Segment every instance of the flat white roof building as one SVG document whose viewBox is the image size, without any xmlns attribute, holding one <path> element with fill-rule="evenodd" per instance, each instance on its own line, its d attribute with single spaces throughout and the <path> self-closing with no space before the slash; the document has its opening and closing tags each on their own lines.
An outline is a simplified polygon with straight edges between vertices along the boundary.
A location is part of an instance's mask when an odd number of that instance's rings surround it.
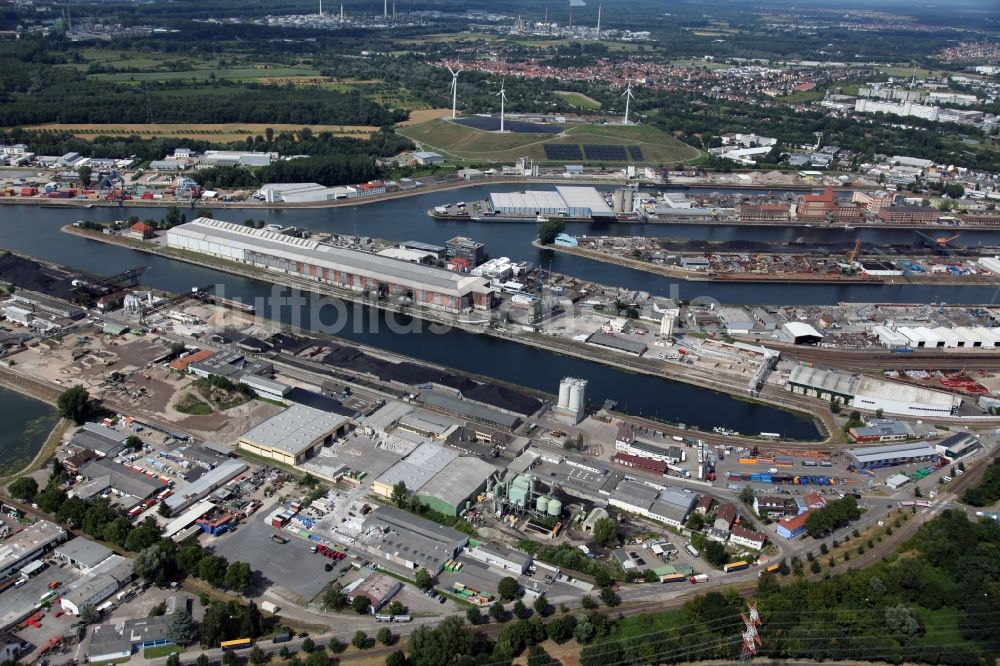
<svg viewBox="0 0 1000 666">
<path fill-rule="evenodd" d="M 887 326 L 882 325 L 873 327 L 872 332 L 884 346 L 892 348 L 895 347 L 904 347 L 909 346 L 910 341 L 907 337 Z"/>
<path fill-rule="evenodd" d="M 267 420 L 242 435 L 239 439 L 238 446 L 257 455 L 291 465 L 300 464 L 320 447 L 333 441 L 334 437 L 345 433 L 350 421 L 347 417 L 299 404 L 294 405 Z"/>
<path fill-rule="evenodd" d="M 919 417 L 942 416 L 950 416 L 962 404 L 962 398 L 952 394 L 896 382 L 889 382 L 865 376 L 861 376 L 856 389 L 852 406 L 875 411 L 882 409 L 884 413 Z"/>
<path fill-rule="evenodd" d="M 571 216 L 615 217 L 614 212 L 599 191 L 592 187 L 557 186 L 556 190 L 565 202 Z"/>
<path fill-rule="evenodd" d="M 568 208 L 566 202 L 560 194 L 554 191 L 542 190 L 528 191 L 522 192 L 490 193 L 490 200 L 493 210 L 499 213 L 526 215 L 544 214 L 549 215 L 561 214 L 568 215 Z"/>
<path fill-rule="evenodd" d="M 10 537 L 0 545 L 0 577 L 4 577 L 17 570 L 46 551 L 53 546 L 65 540 L 67 535 L 61 527 L 47 520 L 40 520 Z"/>
<path fill-rule="evenodd" d="M 366 252 L 337 247 L 314 240 L 298 238 L 263 229 L 254 229 L 231 223 L 204 217 L 168 230 L 167 246 L 251 265 L 278 273 L 289 274 L 352 291 L 377 294 L 385 298 L 408 298 L 418 305 L 459 312 L 475 309 L 489 309 L 493 305 L 491 288 L 484 278 L 416 264 Z"/>
</svg>

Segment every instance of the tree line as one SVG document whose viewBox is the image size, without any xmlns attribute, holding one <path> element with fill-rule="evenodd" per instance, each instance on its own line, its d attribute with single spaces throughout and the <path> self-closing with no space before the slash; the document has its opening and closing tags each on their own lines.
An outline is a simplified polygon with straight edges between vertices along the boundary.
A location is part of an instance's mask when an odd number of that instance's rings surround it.
<svg viewBox="0 0 1000 666">
<path fill-rule="evenodd" d="M 994 459 L 985 470 L 979 483 L 967 489 L 962 496 L 962 502 L 975 507 L 982 507 L 989 506 L 1000 500 L 1000 459 Z"/>
</svg>

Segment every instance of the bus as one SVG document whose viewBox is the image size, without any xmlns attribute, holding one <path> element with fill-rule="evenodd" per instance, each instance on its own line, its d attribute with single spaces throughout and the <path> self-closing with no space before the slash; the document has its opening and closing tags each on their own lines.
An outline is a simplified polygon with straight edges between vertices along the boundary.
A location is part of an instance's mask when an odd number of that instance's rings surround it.
<svg viewBox="0 0 1000 666">
<path fill-rule="evenodd" d="M 224 651 L 229 651 L 250 648 L 253 644 L 253 640 L 250 638 L 242 638 L 233 640 L 221 642 L 219 647 Z"/>
<path fill-rule="evenodd" d="M 748 562 L 740 560 L 742 561 L 731 562 L 725 565 L 723 569 L 726 573 L 743 570 L 748 568 L 749 566 Z"/>
<path fill-rule="evenodd" d="M 780 563 L 773 563 L 762 569 L 759 574 L 761 577 L 769 573 L 777 573 L 780 568 Z"/>
</svg>

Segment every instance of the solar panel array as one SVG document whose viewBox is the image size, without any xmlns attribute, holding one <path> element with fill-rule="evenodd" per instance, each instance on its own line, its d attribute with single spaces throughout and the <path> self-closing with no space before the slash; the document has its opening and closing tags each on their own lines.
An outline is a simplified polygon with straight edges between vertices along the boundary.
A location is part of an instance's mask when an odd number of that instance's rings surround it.
<svg viewBox="0 0 1000 666">
<path fill-rule="evenodd" d="M 583 150 L 588 161 L 628 161 L 626 154 L 625 146 L 619 145 L 583 144 Z"/>
<path fill-rule="evenodd" d="M 506 119 L 504 123 L 504 130 L 513 133 L 529 133 L 558 134 L 565 128 L 559 125 L 533 123 Z M 493 132 L 500 130 L 500 117 L 472 116 L 452 121 L 458 124 L 480 130 Z"/>
<path fill-rule="evenodd" d="M 582 161 L 583 155 L 579 145 L 565 144 L 553 144 L 547 143 L 543 145 L 546 159 L 556 161 L 568 161 L 575 160 Z"/>
<path fill-rule="evenodd" d="M 543 146 L 547 160 L 558 161 L 591 161 L 624 162 L 629 161 L 642 162 L 644 157 L 640 146 L 634 145 L 625 146 L 621 145 L 586 144 L 582 146 L 570 144 L 555 144 L 545 143 Z"/>
</svg>

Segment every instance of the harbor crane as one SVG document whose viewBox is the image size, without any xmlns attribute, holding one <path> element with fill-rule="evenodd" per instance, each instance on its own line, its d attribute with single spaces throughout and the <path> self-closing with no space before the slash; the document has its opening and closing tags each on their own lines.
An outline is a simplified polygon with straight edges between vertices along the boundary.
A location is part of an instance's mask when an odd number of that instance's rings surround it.
<svg viewBox="0 0 1000 666">
<path fill-rule="evenodd" d="M 854 246 L 845 255 L 844 262 L 840 264 L 841 271 L 844 273 L 853 275 L 858 269 L 857 260 L 861 250 L 861 241 L 859 237 L 855 242 Z"/>
<path fill-rule="evenodd" d="M 138 286 L 140 277 L 147 267 L 140 266 L 109 276 L 91 279 L 83 278 L 77 278 L 72 281 L 72 286 L 77 295 L 86 294 L 95 299 L 113 293 Z"/>
<path fill-rule="evenodd" d="M 951 243 L 961 235 L 957 233 L 951 236 L 941 236 L 937 237 L 931 236 L 920 231 L 914 232 L 919 236 L 923 244 L 929 248 L 940 254 L 947 255 L 951 253 L 951 251 L 960 249 Z"/>
</svg>

